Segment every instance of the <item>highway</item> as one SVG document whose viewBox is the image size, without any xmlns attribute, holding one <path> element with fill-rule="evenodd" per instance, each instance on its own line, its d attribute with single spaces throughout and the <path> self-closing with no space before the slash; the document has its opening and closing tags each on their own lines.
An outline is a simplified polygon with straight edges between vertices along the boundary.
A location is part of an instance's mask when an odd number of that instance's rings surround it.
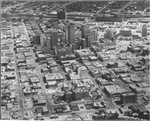
<svg viewBox="0 0 150 121">
<path fill-rule="evenodd" d="M 108 6 L 114 2 L 116 1 L 110 1 L 106 4 L 107 5 L 98 11 L 97 12 L 96 14 L 98 15 L 105 10 Z"/>
</svg>

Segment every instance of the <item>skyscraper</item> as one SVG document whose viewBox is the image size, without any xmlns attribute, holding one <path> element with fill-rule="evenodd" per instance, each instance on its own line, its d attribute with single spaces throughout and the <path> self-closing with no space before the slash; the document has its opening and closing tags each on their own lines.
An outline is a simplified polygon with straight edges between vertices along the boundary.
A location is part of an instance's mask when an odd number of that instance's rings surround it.
<svg viewBox="0 0 150 121">
<path fill-rule="evenodd" d="M 85 38 L 86 34 L 90 33 L 90 31 L 89 26 L 83 25 L 81 25 L 81 37 L 84 38 Z"/>
<path fill-rule="evenodd" d="M 147 25 L 145 23 L 142 27 L 142 37 L 147 37 Z"/>
<path fill-rule="evenodd" d="M 81 38 L 81 43 L 82 49 L 85 49 L 87 47 L 86 40 L 87 39 Z"/>
<path fill-rule="evenodd" d="M 75 42 L 75 27 L 74 23 L 70 23 L 68 27 L 68 43 L 70 44 L 74 44 Z"/>
<path fill-rule="evenodd" d="M 94 36 L 94 41 L 97 41 L 98 39 L 98 34 L 97 30 L 93 30 L 92 32 L 93 38 Z"/>
<path fill-rule="evenodd" d="M 66 26 L 64 28 L 65 34 L 65 38 L 66 42 L 65 40 L 66 44 L 68 41 L 68 36 L 69 38 L 68 33 L 68 26 Z"/>
<path fill-rule="evenodd" d="M 50 44 L 51 46 L 50 41 L 50 37 L 48 37 L 43 34 L 41 34 L 41 46 L 44 51 L 45 54 L 50 54 L 51 48 L 51 47 Z"/>
<path fill-rule="evenodd" d="M 85 38 L 86 38 L 86 46 L 88 47 L 92 46 L 90 45 L 94 43 L 94 37 L 92 33 L 88 33 L 90 34 L 87 34 Z"/>
<path fill-rule="evenodd" d="M 42 48 L 45 44 L 46 40 L 46 36 L 43 34 L 40 35 L 40 40 L 41 46 Z"/>
<path fill-rule="evenodd" d="M 38 45 L 42 44 L 40 42 L 40 37 L 41 39 L 40 34 L 36 33 L 34 33 L 33 38 L 33 44 Z"/>
<path fill-rule="evenodd" d="M 51 48 L 54 48 L 52 47 L 57 46 L 58 38 L 58 33 L 55 29 L 53 32 L 52 30 L 51 37 Z"/>
</svg>

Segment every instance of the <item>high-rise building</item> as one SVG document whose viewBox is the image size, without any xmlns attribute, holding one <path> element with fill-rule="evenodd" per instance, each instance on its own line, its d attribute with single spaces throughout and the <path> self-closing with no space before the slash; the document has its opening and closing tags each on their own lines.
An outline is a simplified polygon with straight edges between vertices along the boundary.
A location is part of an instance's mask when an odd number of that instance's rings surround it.
<svg viewBox="0 0 150 121">
<path fill-rule="evenodd" d="M 36 45 L 40 45 L 41 44 L 40 41 L 40 34 L 36 34 L 36 32 L 33 36 L 33 44 Z"/>
<path fill-rule="evenodd" d="M 147 37 L 147 25 L 145 24 L 143 25 L 142 26 L 142 37 Z"/>
<path fill-rule="evenodd" d="M 68 27 L 68 43 L 70 44 L 74 44 L 75 42 L 75 27 L 74 23 L 70 23 Z"/>
<path fill-rule="evenodd" d="M 85 49 L 87 46 L 87 42 L 85 38 L 81 38 L 81 45 L 82 49 Z"/>
<path fill-rule="evenodd" d="M 40 38 L 41 47 L 43 47 L 46 40 L 46 38 L 43 33 L 42 35 L 41 33 Z"/>
<path fill-rule="evenodd" d="M 43 34 L 41 34 L 41 44 L 42 50 L 43 50 L 45 54 L 50 54 L 51 51 L 51 47 L 50 44 L 51 46 L 50 41 L 50 37 L 48 37 Z"/>
<path fill-rule="evenodd" d="M 45 47 L 47 47 L 47 40 L 46 40 L 46 36 L 44 34 L 41 34 L 40 38 L 41 48 L 44 50 Z M 45 51 L 44 52 L 45 52 Z"/>
<path fill-rule="evenodd" d="M 94 40 L 95 41 L 99 40 L 98 39 L 98 31 L 97 30 L 93 30 L 92 33 Z"/>
<path fill-rule="evenodd" d="M 62 33 L 61 37 L 61 41 L 63 44 L 66 43 L 66 37 L 65 33 Z"/>
<path fill-rule="evenodd" d="M 52 47 L 57 46 L 58 38 L 58 33 L 55 29 L 53 32 L 52 30 L 51 37 L 51 48 L 54 48 Z"/>
<path fill-rule="evenodd" d="M 90 29 L 89 26 L 83 25 L 81 25 L 81 37 L 84 38 L 85 38 L 86 34 L 90 33 Z"/>
<path fill-rule="evenodd" d="M 68 26 L 64 26 L 63 28 L 65 33 L 64 36 L 65 34 L 64 38 L 65 36 L 65 41 L 67 44 L 68 40 Z"/>
<path fill-rule="evenodd" d="M 68 33 L 68 26 L 66 26 L 64 27 L 65 33 L 65 39 L 66 41 L 64 42 L 68 43 L 68 36 L 69 38 Z"/>
<path fill-rule="evenodd" d="M 92 33 L 86 34 L 86 38 L 85 36 L 86 42 L 86 46 L 89 47 L 94 43 L 94 37 Z"/>
<path fill-rule="evenodd" d="M 60 19 L 66 19 L 66 12 L 64 11 L 60 11 L 58 12 L 57 13 L 57 18 Z"/>
</svg>

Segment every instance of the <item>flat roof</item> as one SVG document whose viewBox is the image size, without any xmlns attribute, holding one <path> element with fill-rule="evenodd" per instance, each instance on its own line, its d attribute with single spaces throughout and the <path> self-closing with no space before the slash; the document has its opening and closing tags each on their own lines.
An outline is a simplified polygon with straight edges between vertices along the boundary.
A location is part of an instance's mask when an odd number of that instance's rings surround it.
<svg viewBox="0 0 150 121">
<path fill-rule="evenodd" d="M 119 94 L 123 93 L 130 92 L 130 91 L 118 85 L 107 85 L 109 86 L 105 86 L 105 88 L 109 93 L 110 94 Z"/>
</svg>

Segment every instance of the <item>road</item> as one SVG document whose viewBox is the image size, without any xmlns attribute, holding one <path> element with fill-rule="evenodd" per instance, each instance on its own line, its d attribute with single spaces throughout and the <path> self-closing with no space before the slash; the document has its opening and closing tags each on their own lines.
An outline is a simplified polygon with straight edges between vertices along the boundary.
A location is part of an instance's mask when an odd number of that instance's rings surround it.
<svg viewBox="0 0 150 121">
<path fill-rule="evenodd" d="M 15 53 L 15 52 L 14 50 L 14 55 L 15 65 L 16 79 L 18 83 L 18 87 L 17 85 L 18 91 L 18 101 L 20 109 L 22 120 L 23 118 L 23 110 L 24 106 L 23 108 L 23 102 L 22 102 L 24 97 L 23 96 L 22 89 L 21 88 L 20 79 L 17 66 L 17 57 Z M 11 22 L 11 27 L 12 35 L 14 35 L 14 30 L 13 32 L 14 29 L 12 25 L 12 24 Z M 15 44 L 15 40 L 14 38 L 13 45 Z M 13 47 L 14 49 L 14 46 Z"/>
<path fill-rule="evenodd" d="M 123 10 L 133 2 L 131 1 L 135 1 L 134 0 L 130 0 L 130 2 L 129 2 L 122 8 L 117 12 L 120 13 L 121 13 L 122 9 Z"/>
<path fill-rule="evenodd" d="M 103 7 L 103 8 L 98 11 L 97 12 L 96 14 L 98 15 L 103 11 L 111 4 L 116 1 L 111 1 L 107 3 L 107 5 Z"/>
<path fill-rule="evenodd" d="M 60 10 L 62 8 L 65 8 L 65 10 L 69 10 L 65 7 L 68 6 L 68 5 L 73 3 L 77 1 L 71 1 L 67 3 L 62 6 L 60 6 L 60 9 L 57 10 Z"/>
<path fill-rule="evenodd" d="M 45 98 L 47 102 L 47 106 L 49 110 L 50 108 L 50 112 L 52 110 L 50 101 L 48 100 L 50 100 L 48 95 L 46 94 L 46 90 L 45 85 L 43 81 L 43 78 L 41 77 L 43 77 L 41 73 L 41 69 L 37 62 L 35 62 L 35 69 L 37 73 L 37 75 L 40 80 L 41 86 L 44 93 Z M 24 23 L 22 23 L 25 30 L 25 33 L 27 37 L 27 40 L 30 44 L 30 39 L 28 35 L 28 32 Z M 33 51 L 33 49 L 30 50 L 32 51 L 30 51 L 34 60 L 36 59 L 35 54 Z"/>
<path fill-rule="evenodd" d="M 27 111 L 32 110 L 35 108 L 25 109 L 24 105 L 24 101 L 23 103 L 25 97 L 24 96 L 21 85 L 20 81 L 19 72 L 20 72 L 17 67 L 17 55 L 15 53 L 14 51 L 15 66 L 16 77 L 18 84 L 18 99 L 21 115 L 22 119 L 24 119 L 24 112 Z M 37 73 L 38 77 L 40 80 L 41 86 L 42 84 L 42 89 L 44 93 L 45 98 L 47 102 L 47 106 L 49 108 L 51 108 L 51 104 L 48 103 L 49 101 L 48 102 L 49 98 L 48 95 L 46 95 L 45 87 L 42 77 L 40 70 L 39 65 L 35 62 L 35 69 Z M 22 25 L 23 23 L 24 33 L 28 43 L 30 44 L 30 38 L 29 38 L 27 30 L 23 22 Z M 30 52 L 32 55 L 32 56 L 34 59 L 35 60 L 35 55 L 32 49 L 33 48 L 30 48 Z M 12 25 L 11 27 L 12 31 L 12 34 L 14 34 L 13 29 L 14 29 Z M 13 41 L 14 43 L 13 44 L 16 42 L 14 41 Z"/>
</svg>

